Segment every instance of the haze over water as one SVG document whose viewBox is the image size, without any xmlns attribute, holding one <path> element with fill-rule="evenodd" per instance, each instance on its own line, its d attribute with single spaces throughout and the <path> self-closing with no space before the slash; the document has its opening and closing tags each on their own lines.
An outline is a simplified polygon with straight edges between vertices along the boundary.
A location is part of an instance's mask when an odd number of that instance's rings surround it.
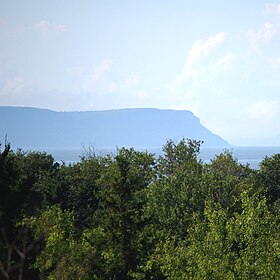
<svg viewBox="0 0 280 280">
<path fill-rule="evenodd" d="M 245 146 L 241 147 L 233 147 L 226 149 L 228 151 L 232 153 L 234 158 L 240 163 L 245 165 L 249 164 L 252 169 L 258 169 L 261 161 L 267 156 L 269 157 L 277 153 L 280 153 L 280 147 L 268 147 Z M 88 156 L 91 152 L 95 152 L 97 155 L 101 155 L 114 153 L 117 149 L 94 149 L 86 147 L 76 147 L 78 148 L 58 149 L 40 149 L 41 151 L 45 151 L 53 155 L 56 161 L 60 162 L 65 162 L 66 164 L 78 162 L 82 156 Z M 217 155 L 224 152 L 226 150 L 223 148 L 203 148 L 202 146 L 199 157 L 203 162 L 208 163 Z M 161 148 L 156 149 L 147 149 L 148 151 L 157 155 L 160 155 L 162 152 Z"/>
</svg>

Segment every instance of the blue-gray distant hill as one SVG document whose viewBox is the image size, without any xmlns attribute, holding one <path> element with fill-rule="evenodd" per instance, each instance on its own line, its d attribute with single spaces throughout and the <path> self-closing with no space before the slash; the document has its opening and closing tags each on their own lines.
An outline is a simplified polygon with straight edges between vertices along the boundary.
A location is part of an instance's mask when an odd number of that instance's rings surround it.
<svg viewBox="0 0 280 280">
<path fill-rule="evenodd" d="M 140 148 L 153 148 L 162 147 L 168 139 L 180 140 L 184 137 L 205 141 L 203 146 L 212 147 L 224 147 L 229 146 L 227 142 L 219 136 L 214 134 L 202 125 L 197 117 L 194 116 L 192 112 L 184 110 L 137 109 L 127 109 L 100 111 L 72 112 L 59 112 L 43 109 L 33 108 L 0 106 L 0 140 L 3 144 L 6 135 L 13 148 L 17 147 L 24 148 L 66 148 L 87 146 L 91 145 L 102 148 L 113 148 L 122 146 Z"/>
</svg>

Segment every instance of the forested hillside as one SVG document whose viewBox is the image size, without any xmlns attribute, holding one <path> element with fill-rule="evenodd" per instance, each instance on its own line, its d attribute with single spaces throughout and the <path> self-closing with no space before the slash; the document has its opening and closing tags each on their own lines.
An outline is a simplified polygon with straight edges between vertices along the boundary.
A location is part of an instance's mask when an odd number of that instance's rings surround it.
<svg viewBox="0 0 280 280">
<path fill-rule="evenodd" d="M 139 152 L 133 149 L 121 148 L 113 155 L 99 156 L 92 152 L 82 158 L 80 162 L 70 165 L 56 163 L 51 155 L 38 152 L 13 151 L 8 143 L 2 149 L 0 155 L 0 279 L 177 279 L 280 279 L 280 233 L 279 229 L 280 207 L 280 154 L 263 159 L 259 170 L 253 170 L 246 166 L 240 165 L 228 151 L 218 155 L 208 164 L 202 163 L 198 158 L 201 142 L 192 140 L 182 140 L 177 143 L 169 140 L 163 148 L 162 156 L 157 157 L 147 152 Z"/>
</svg>

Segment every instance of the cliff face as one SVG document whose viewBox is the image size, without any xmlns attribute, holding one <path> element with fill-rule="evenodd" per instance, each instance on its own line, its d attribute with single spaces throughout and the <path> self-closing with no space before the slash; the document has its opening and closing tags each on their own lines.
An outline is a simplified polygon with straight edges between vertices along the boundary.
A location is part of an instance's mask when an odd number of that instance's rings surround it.
<svg viewBox="0 0 280 280">
<path fill-rule="evenodd" d="M 219 136 L 214 134 L 206 128 L 200 124 L 200 120 L 189 111 L 185 111 L 150 109 L 126 109 L 102 111 L 72 112 L 59 112 L 43 109 L 19 107 L 0 107 L 0 141 L 3 143 L 5 135 L 13 147 L 30 148 L 49 147 L 53 148 L 66 147 L 78 147 L 91 144 L 94 146 L 104 148 L 125 146 L 139 148 L 153 148 L 160 147 L 165 144 L 168 139 L 179 140 L 184 137 L 204 141 L 204 146 L 219 147 L 229 146 L 227 142 Z"/>
</svg>

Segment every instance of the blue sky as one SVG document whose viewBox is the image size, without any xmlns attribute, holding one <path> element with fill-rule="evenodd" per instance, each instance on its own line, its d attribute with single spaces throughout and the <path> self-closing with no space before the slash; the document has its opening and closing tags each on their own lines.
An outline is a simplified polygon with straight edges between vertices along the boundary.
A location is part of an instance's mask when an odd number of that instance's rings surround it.
<svg viewBox="0 0 280 280">
<path fill-rule="evenodd" d="M 60 111 L 79 110 L 94 110 L 139 107 L 149 107 L 191 110 L 207 128 L 223 137 L 234 145 L 280 145 L 280 2 L 240 0 L 230 1 L 138 0 L 86 0 L 76 1 L 0 0 L 0 105 L 28 106 L 52 109 Z"/>
</svg>

